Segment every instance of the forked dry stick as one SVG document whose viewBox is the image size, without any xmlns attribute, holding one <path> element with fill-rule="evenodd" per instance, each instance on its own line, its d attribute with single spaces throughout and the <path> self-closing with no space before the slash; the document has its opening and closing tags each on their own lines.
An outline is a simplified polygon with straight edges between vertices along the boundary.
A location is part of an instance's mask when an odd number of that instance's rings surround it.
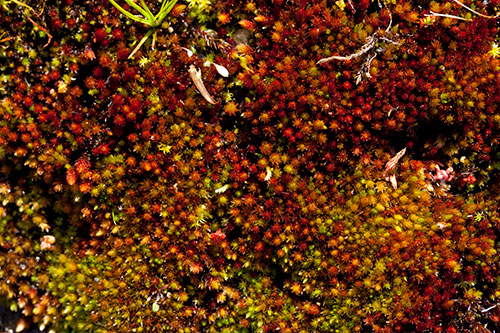
<svg viewBox="0 0 500 333">
<path fill-rule="evenodd" d="M 355 76 L 356 80 L 356 85 L 360 83 L 364 77 L 371 78 L 370 69 L 372 62 L 380 52 L 375 46 L 381 41 L 387 42 L 396 45 L 400 45 L 400 43 L 391 39 L 385 36 L 390 33 L 392 22 L 392 15 L 393 14 L 389 13 L 389 23 L 383 33 L 384 34 L 379 34 L 380 29 L 378 29 L 372 35 L 367 37 L 364 45 L 355 53 L 351 54 L 347 56 L 333 56 L 325 58 L 319 60 L 316 64 L 322 64 L 334 60 L 346 61 L 357 58 L 373 50 L 375 51 L 371 54 L 366 56 L 364 61 L 360 69 Z"/>
<path fill-rule="evenodd" d="M 373 48 L 377 39 L 375 36 L 378 31 L 377 29 L 377 32 L 370 36 L 366 38 L 366 42 L 361 48 L 358 52 L 351 54 L 347 56 L 333 56 L 321 59 L 316 63 L 318 64 L 322 64 L 328 62 L 332 60 L 338 60 L 345 61 L 350 60 L 354 58 L 358 58 L 360 56 L 364 54 Z"/>
</svg>

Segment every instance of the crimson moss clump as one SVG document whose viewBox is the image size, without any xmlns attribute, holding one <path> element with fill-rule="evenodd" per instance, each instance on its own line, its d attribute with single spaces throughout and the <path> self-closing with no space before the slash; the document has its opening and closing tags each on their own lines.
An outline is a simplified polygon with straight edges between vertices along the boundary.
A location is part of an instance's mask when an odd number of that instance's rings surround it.
<svg viewBox="0 0 500 333">
<path fill-rule="evenodd" d="M 44 330 L 86 332 L 245 332 L 268 331 L 303 332 L 439 332 L 494 331 L 500 324 L 499 184 L 500 176 L 500 120 L 499 1 L 301 1 L 178 1 L 149 39 L 150 27 L 130 19 L 108 1 L 5 1 L 0 23 L 0 63 L 0 299 Z M 162 3 L 146 0 L 142 6 L 158 14 Z M 123 10 L 134 10 L 124 2 Z"/>
</svg>

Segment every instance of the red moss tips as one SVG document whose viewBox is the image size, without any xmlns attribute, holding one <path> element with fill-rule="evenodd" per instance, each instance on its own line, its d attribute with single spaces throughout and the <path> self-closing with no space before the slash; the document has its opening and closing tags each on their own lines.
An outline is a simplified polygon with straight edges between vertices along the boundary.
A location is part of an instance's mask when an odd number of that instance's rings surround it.
<svg viewBox="0 0 500 333">
<path fill-rule="evenodd" d="M 75 184 L 77 179 L 77 175 L 75 169 L 71 168 L 67 170 L 66 175 L 66 180 L 68 184 L 69 185 L 71 186 Z"/>
</svg>

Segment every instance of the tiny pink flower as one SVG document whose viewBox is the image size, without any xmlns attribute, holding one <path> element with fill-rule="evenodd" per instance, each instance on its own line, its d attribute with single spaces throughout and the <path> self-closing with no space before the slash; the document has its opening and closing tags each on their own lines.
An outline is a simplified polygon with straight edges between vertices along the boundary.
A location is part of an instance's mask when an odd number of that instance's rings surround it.
<svg viewBox="0 0 500 333">
<path fill-rule="evenodd" d="M 46 235 L 41 238 L 41 242 L 40 246 L 41 250 L 52 249 L 52 245 L 55 243 L 56 239 L 54 236 L 50 235 Z"/>
<path fill-rule="evenodd" d="M 210 237 L 212 241 L 216 244 L 218 244 L 223 241 L 226 237 L 226 235 L 220 230 L 222 229 L 219 229 L 215 232 L 210 234 Z"/>
<path fill-rule="evenodd" d="M 449 167 L 445 170 L 441 170 L 439 166 L 437 164 L 436 167 L 436 175 L 434 176 L 435 180 L 441 180 L 445 182 L 452 179 L 454 177 L 450 174 L 454 171 L 453 170 L 451 167 Z"/>
</svg>

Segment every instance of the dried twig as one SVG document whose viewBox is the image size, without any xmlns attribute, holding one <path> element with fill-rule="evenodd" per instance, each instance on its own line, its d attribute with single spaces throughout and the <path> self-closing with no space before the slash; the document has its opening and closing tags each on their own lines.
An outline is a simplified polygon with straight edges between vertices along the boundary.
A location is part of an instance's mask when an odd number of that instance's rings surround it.
<svg viewBox="0 0 500 333">
<path fill-rule="evenodd" d="M 352 54 L 347 56 L 333 56 L 326 58 L 321 59 L 316 63 L 318 64 L 322 64 L 328 62 L 332 60 L 338 60 L 345 61 L 350 60 L 354 58 L 358 58 L 360 56 L 364 54 L 373 48 L 377 40 L 377 37 L 375 37 L 378 32 L 378 30 L 374 34 L 366 38 L 366 42 L 361 48 L 358 52 Z"/>
<path fill-rule="evenodd" d="M 394 41 L 388 38 L 381 36 L 383 37 L 379 37 L 379 39 L 392 44 L 397 45 L 401 45 L 401 43 Z"/>
<path fill-rule="evenodd" d="M 360 69 L 357 73 L 355 77 L 356 79 L 356 84 L 359 84 L 362 80 L 364 75 L 365 77 L 371 78 L 370 70 L 371 64 L 373 60 L 377 55 L 377 53 L 375 53 L 369 57 L 362 65 Z"/>
<path fill-rule="evenodd" d="M 5 32 L 1 34 L 0 37 L 0 43 L 1 43 L 14 39 L 14 37 L 6 36 L 8 37 L 1 38 L 6 34 Z"/>
<path fill-rule="evenodd" d="M 453 15 L 437 13 L 432 11 L 429 12 L 432 14 L 426 14 L 423 16 L 430 17 L 434 17 L 432 16 L 439 17 L 444 17 L 461 20 L 466 21 L 472 21 L 472 19 L 468 19 L 461 17 Z"/>
<path fill-rule="evenodd" d="M 356 10 L 352 2 L 352 0 L 348 0 L 348 2 L 352 9 L 355 14 L 356 12 Z"/>
<path fill-rule="evenodd" d="M 38 24 L 32 19 L 28 13 L 24 13 L 29 21 L 38 28 L 42 31 L 48 36 L 48 40 L 46 44 L 43 46 L 45 47 L 50 44 L 51 41 L 53 37 L 52 36 L 47 30 L 47 29 L 43 27 Z M 38 15 L 36 12 L 32 7 L 21 1 L 15 0 L 9 0 L 16 4 L 22 7 L 24 7 L 29 10 L 28 11 L 33 13 L 36 17 L 40 17 L 44 11 L 44 7 Z"/>
<path fill-rule="evenodd" d="M 435 17 L 443 17 L 460 20 L 467 21 L 472 21 L 472 19 L 469 19 L 462 17 L 454 15 L 447 14 L 437 13 L 433 11 L 430 11 L 430 14 L 425 14 L 425 16 L 430 17 L 434 16 Z M 465 8 L 469 11 L 481 17 L 489 19 L 494 19 L 499 18 L 500 14 L 499 14 L 495 16 L 491 16 L 483 14 L 469 7 L 457 0 L 452 0 L 456 3 Z"/>
<path fill-rule="evenodd" d="M 396 45 L 400 45 L 400 43 L 389 38 L 384 35 L 390 34 L 390 30 L 392 25 L 392 13 L 389 13 L 390 17 L 389 23 L 384 31 L 382 36 L 379 35 L 380 28 L 374 33 L 366 38 L 365 44 L 356 52 L 347 56 L 333 56 L 325 58 L 319 60 L 316 64 L 322 64 L 334 60 L 346 61 L 357 58 L 367 53 L 372 50 L 376 46 L 379 41 L 384 41 Z M 370 70 L 371 64 L 373 60 L 377 55 L 380 52 L 379 49 L 375 49 L 375 52 L 366 57 L 360 69 L 355 76 L 356 80 L 356 84 L 358 84 L 362 81 L 363 77 L 371 78 Z M 379 3 L 380 9 L 383 6 Z"/>
<path fill-rule="evenodd" d="M 26 8 L 35 14 L 35 16 L 39 17 L 43 12 L 44 8 L 43 7 L 40 13 L 41 14 L 37 14 L 35 10 L 30 6 L 23 2 L 16 0 L 9 0 L 18 5 Z"/>
<path fill-rule="evenodd" d="M 38 24 L 28 15 L 25 16 L 33 23 L 31 24 L 33 24 L 41 30 L 48 36 L 48 40 L 46 44 L 42 47 L 45 47 L 49 45 L 51 41 L 52 37 L 52 35 L 44 28 Z"/>
<path fill-rule="evenodd" d="M 499 14 L 495 16 L 491 16 L 482 14 L 476 11 L 469 7 L 457 0 L 452 0 L 461 6 L 465 8 L 475 14 L 482 17 L 490 19 L 498 18 L 500 14 Z"/>
<path fill-rule="evenodd" d="M 493 309 L 497 307 L 499 305 L 497 304 L 494 305 L 486 309 L 482 309 L 481 312 L 483 313 L 488 312 Z"/>
</svg>

